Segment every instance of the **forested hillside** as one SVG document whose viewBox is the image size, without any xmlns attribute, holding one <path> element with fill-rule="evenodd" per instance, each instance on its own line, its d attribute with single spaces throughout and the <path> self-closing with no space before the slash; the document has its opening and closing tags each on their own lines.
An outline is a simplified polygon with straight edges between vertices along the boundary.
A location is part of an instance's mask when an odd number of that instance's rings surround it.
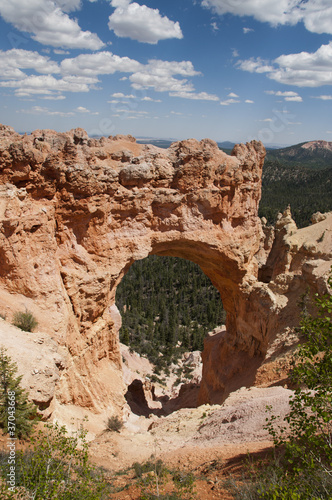
<svg viewBox="0 0 332 500">
<path fill-rule="evenodd" d="M 317 170 L 332 167 L 332 142 L 318 140 L 316 141 L 311 141 L 278 149 L 268 150 L 266 160 L 269 161 L 277 160 L 279 163 L 291 166 L 298 166 Z"/>
<path fill-rule="evenodd" d="M 225 321 L 225 315 L 219 293 L 197 265 L 187 260 L 171 257 L 151 256 L 133 264 L 117 289 L 116 302 L 122 316 L 123 324 L 120 333 L 120 340 L 130 346 L 136 351 L 147 356 L 153 363 L 164 364 L 160 357 L 161 352 L 164 356 L 164 361 L 166 365 L 184 352 L 190 350 L 202 350 L 205 334 Z"/>
<path fill-rule="evenodd" d="M 326 212 L 332 210 L 332 165 L 328 168 L 314 170 L 299 164 L 282 163 L 277 160 L 266 160 L 263 169 L 262 192 L 262 196 L 259 208 L 259 213 L 260 217 L 266 217 L 269 223 L 274 224 L 278 213 L 283 211 L 290 204 L 293 217 L 298 227 L 303 227 L 309 225 L 311 216 L 315 211 Z"/>
</svg>

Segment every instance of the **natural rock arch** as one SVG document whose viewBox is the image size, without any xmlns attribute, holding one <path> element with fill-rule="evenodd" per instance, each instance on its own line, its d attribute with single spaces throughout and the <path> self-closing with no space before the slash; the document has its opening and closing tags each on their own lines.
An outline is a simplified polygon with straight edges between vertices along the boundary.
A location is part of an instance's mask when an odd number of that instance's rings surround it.
<svg viewBox="0 0 332 500">
<path fill-rule="evenodd" d="M 100 411 L 110 405 L 121 406 L 124 398 L 117 331 L 120 321 L 114 307 L 116 287 L 133 262 L 152 254 L 182 257 L 198 263 L 219 291 L 227 314 L 227 331 L 221 333 L 210 350 L 208 341 L 203 357 L 205 364 L 199 402 L 221 402 L 230 391 L 250 383 L 265 354 L 274 318 L 270 316 L 271 308 L 276 309 L 274 298 L 267 286 L 258 282 L 258 254 L 262 245 L 263 233 L 258 214 L 265 149 L 260 142 L 236 145 L 230 157 L 219 149 L 216 143 L 206 138 L 199 142 L 192 139 L 175 143 L 167 150 L 139 144 L 130 136 L 90 139 L 81 128 L 63 134 L 44 129 L 22 136 L 9 127 L 0 126 L 0 284 L 5 293 L 16 296 L 36 312 L 41 327 L 47 329 L 68 351 L 67 362 L 56 396 L 57 401 L 63 404 L 73 403 Z"/>
</svg>

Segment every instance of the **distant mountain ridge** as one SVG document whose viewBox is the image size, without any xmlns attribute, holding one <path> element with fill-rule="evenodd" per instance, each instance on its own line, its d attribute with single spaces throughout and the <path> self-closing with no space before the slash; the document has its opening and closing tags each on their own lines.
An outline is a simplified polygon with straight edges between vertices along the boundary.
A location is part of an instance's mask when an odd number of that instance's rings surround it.
<svg viewBox="0 0 332 500">
<path fill-rule="evenodd" d="M 279 149 L 267 151 L 267 161 L 277 160 L 285 164 L 296 165 L 301 165 L 313 169 L 318 169 L 332 167 L 332 142 L 321 140 L 314 140 Z"/>
<path fill-rule="evenodd" d="M 270 145 L 266 145 L 267 153 L 267 161 L 277 160 L 285 164 L 300 165 L 314 169 L 319 169 L 332 166 L 332 142 L 321 140 L 314 140 L 280 148 Z M 139 138 L 136 142 L 146 144 L 151 144 L 163 148 L 167 148 L 176 140 L 166 139 L 161 139 Z M 231 141 L 223 141 L 221 142 L 217 142 L 219 148 L 229 154 L 230 154 L 233 148 L 236 143 Z"/>
</svg>

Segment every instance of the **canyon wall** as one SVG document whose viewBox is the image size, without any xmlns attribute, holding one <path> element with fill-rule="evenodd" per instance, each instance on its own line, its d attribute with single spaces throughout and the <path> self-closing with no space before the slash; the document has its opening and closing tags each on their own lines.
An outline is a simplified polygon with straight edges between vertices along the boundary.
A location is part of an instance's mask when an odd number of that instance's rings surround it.
<svg viewBox="0 0 332 500">
<path fill-rule="evenodd" d="M 90 139 L 82 128 L 61 134 L 51 130 L 38 130 L 29 135 L 19 135 L 12 128 L 0 125 L 0 308 L 8 310 L 8 318 L 18 307 L 31 309 L 39 321 L 39 327 L 66 350 L 66 355 L 54 396 L 59 405 L 77 405 L 98 413 L 106 409 L 117 411 L 123 404 L 124 383 L 122 379 L 118 332 L 121 319 L 114 305 L 117 286 L 133 262 L 152 254 L 182 257 L 197 263 L 219 291 L 227 314 L 226 328 L 213 343 L 213 349 L 206 348 L 200 402 L 220 402 L 233 390 L 252 382 L 276 330 L 280 315 L 288 301 L 277 278 L 290 265 L 282 251 L 278 252 L 264 232 L 258 214 L 265 149 L 259 141 L 237 145 L 230 156 L 219 150 L 216 143 L 206 138 L 199 142 L 193 139 L 173 143 L 167 151 L 150 145 L 140 145 L 130 136 Z M 279 246 L 288 245 L 280 228 Z"/>
</svg>

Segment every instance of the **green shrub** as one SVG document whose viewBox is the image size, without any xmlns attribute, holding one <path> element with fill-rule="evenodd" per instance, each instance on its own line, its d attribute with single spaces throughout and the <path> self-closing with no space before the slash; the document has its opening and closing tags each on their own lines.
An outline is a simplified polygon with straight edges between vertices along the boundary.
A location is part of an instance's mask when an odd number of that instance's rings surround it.
<svg viewBox="0 0 332 500">
<path fill-rule="evenodd" d="M 24 331 L 31 332 L 37 327 L 38 323 L 36 319 L 30 311 L 26 309 L 24 312 L 20 311 L 15 312 L 13 318 L 13 325 L 19 328 Z"/>
<path fill-rule="evenodd" d="M 133 465 L 138 484 L 141 490 L 139 500 L 152 500 L 156 499 L 171 500 L 189 500 L 194 498 L 194 487 L 195 479 L 194 474 L 176 470 L 174 472 L 166 467 L 161 459 L 155 459 L 153 455 L 150 460 L 141 464 L 136 461 Z"/>
<path fill-rule="evenodd" d="M 290 410 L 283 423 L 276 426 L 277 417 L 273 415 L 267 419 L 266 427 L 275 442 L 275 457 L 268 465 L 251 467 L 248 478 L 238 482 L 231 478 L 228 482 L 231 490 L 236 499 L 249 500 L 254 499 L 293 500 L 322 499 L 331 500 L 332 496 L 332 294 L 326 294 L 322 296 L 315 295 L 316 313 L 312 316 L 304 306 L 299 329 L 303 341 L 294 356 L 289 377 L 296 388 L 294 394 L 290 399 Z M 332 273 L 328 281 L 332 290 Z"/>
<path fill-rule="evenodd" d="M 24 438 L 29 437 L 36 422 L 36 407 L 28 401 L 28 393 L 20 387 L 22 376 L 17 376 L 17 367 L 16 363 L 12 362 L 5 349 L 1 346 L 0 351 L 0 427 L 3 429 L 4 433 L 8 433 L 11 438 L 19 437 Z"/>
<path fill-rule="evenodd" d="M 21 488 L 27 494 L 21 498 L 40 500 L 101 500 L 109 498 L 110 488 L 101 470 L 90 464 L 88 456 L 88 445 L 86 441 L 86 432 L 82 428 L 72 436 L 68 436 L 65 428 L 58 425 L 46 424 L 44 429 L 39 431 L 31 440 L 31 446 L 27 451 L 16 451 L 16 487 Z M 8 469 L 6 461 L 0 465 L 3 479 L 5 480 Z M 7 489 L 7 495 L 0 498 L 14 498 Z M 4 483 L 2 483 L 2 493 L 4 490 Z"/>
</svg>

